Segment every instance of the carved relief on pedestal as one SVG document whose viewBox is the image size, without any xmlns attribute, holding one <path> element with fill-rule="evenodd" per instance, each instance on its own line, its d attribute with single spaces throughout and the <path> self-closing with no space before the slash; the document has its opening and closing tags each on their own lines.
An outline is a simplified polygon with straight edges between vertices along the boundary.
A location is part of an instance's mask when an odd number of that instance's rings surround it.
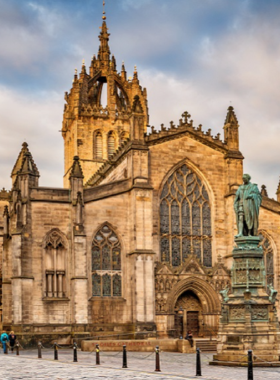
<svg viewBox="0 0 280 380">
<path fill-rule="evenodd" d="M 245 318 L 245 310 L 244 306 L 235 306 L 230 308 L 230 320 L 244 320 Z"/>
<path fill-rule="evenodd" d="M 267 306 L 257 305 L 253 306 L 252 305 L 251 314 L 251 319 L 254 320 L 267 320 L 268 318 L 268 310 Z"/>
</svg>

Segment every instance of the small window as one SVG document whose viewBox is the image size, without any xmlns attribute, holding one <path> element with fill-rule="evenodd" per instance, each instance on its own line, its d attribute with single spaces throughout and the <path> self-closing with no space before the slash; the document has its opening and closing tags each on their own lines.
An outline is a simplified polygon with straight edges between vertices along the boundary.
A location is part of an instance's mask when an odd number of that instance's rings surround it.
<svg viewBox="0 0 280 380">
<path fill-rule="evenodd" d="M 110 157 L 115 151 L 115 138 L 113 132 L 111 132 L 113 131 L 109 132 L 108 137 L 108 157 Z"/>
<path fill-rule="evenodd" d="M 103 148 L 102 150 L 103 141 L 101 132 L 97 132 L 95 138 L 95 157 L 101 159 L 103 158 Z"/>
</svg>

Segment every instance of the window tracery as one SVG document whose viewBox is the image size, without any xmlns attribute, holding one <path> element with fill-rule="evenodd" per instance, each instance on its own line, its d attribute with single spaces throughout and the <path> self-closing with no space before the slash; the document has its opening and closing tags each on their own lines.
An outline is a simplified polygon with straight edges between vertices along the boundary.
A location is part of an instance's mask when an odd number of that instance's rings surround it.
<svg viewBox="0 0 280 380">
<path fill-rule="evenodd" d="M 45 245 L 45 255 L 44 259 L 45 263 L 45 296 L 51 298 L 61 298 L 66 296 L 66 244 L 65 239 L 61 232 L 55 229 L 50 232 L 46 237 L 44 247 Z"/>
<path fill-rule="evenodd" d="M 121 296 L 122 294 L 121 287 L 122 289 L 121 257 L 121 248 L 119 240 L 117 236 L 106 223 L 96 234 L 92 243 L 92 296 L 99 296 L 109 297 L 114 296 Z"/>
<path fill-rule="evenodd" d="M 260 231 L 259 236 L 261 240 L 260 245 L 263 249 L 264 259 L 266 271 L 266 286 L 270 285 L 274 286 L 274 254 L 272 245 L 270 240 L 264 231 Z"/>
<path fill-rule="evenodd" d="M 202 262 L 204 266 L 212 267 L 212 247 L 211 224 L 211 211 L 208 194 L 205 186 L 197 175 L 188 167 L 184 164 L 171 175 L 166 182 L 162 190 L 160 198 L 160 210 L 161 260 L 169 263 L 173 266 L 179 266 L 187 257 L 192 251 Z"/>
</svg>

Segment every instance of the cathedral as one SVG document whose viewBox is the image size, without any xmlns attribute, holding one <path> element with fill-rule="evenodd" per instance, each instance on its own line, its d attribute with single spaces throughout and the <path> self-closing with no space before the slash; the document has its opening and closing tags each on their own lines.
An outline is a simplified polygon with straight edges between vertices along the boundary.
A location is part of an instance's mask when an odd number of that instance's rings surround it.
<svg viewBox="0 0 280 380">
<path fill-rule="evenodd" d="M 0 275 L 2 328 L 14 330 L 18 336 L 32 337 L 46 336 L 51 337 L 77 335 L 85 336 L 144 333 L 164 337 L 178 337 L 190 329 L 197 336 L 216 334 L 221 312 L 221 290 L 230 285 L 232 258 L 236 221 L 233 205 L 236 190 L 242 182 L 243 170 L 243 156 L 239 149 L 239 123 L 232 105 L 225 112 L 224 132 L 212 137 L 211 130 L 203 131 L 202 126 L 194 124 L 189 113 L 183 111 L 180 119 L 158 129 L 151 127 L 148 134 L 149 116 L 147 90 L 140 85 L 136 67 L 132 78 L 128 78 L 124 63 L 118 72 L 115 58 L 110 51 L 106 16 L 103 15 L 98 54 L 94 56 L 88 69 L 83 62 L 80 74 L 75 73 L 71 90 L 65 93 L 62 133 L 64 141 L 64 188 L 39 187 L 40 174 L 28 145 L 24 142 L 11 172 L 11 191 L 3 189 L 0 193 Z M 266 283 L 279 291 L 280 215 L 280 183 L 276 200 L 269 198 L 264 185 L 261 190 L 262 198 L 259 230 L 266 268 Z"/>
</svg>

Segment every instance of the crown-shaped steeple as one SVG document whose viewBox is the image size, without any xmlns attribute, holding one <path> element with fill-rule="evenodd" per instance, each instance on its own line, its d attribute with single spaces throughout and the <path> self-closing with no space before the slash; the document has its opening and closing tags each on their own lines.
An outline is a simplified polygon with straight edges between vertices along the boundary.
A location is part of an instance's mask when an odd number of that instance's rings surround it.
<svg viewBox="0 0 280 380">
<path fill-rule="evenodd" d="M 92 58 L 88 74 L 84 62 L 79 76 L 75 73 L 72 87 L 69 93 L 65 93 L 66 104 L 64 110 L 62 133 L 65 143 L 65 175 L 64 186 L 68 187 L 69 183 L 68 179 L 72 172 L 72 163 L 73 155 L 79 156 L 81 165 L 86 182 L 118 148 L 124 140 L 128 138 L 139 141 L 143 140 L 147 128 L 148 120 L 147 91 L 140 86 L 136 66 L 134 72 L 133 79 L 128 79 L 125 68 L 123 63 L 120 74 L 117 70 L 116 58 L 111 54 L 109 46 L 109 35 L 105 13 L 103 9 L 103 18 L 101 30 L 99 36 L 99 50 L 97 55 Z M 132 107 L 137 99 L 137 113 Z M 76 129 L 78 119 L 80 127 Z M 137 133 L 133 129 L 138 129 Z"/>
</svg>

